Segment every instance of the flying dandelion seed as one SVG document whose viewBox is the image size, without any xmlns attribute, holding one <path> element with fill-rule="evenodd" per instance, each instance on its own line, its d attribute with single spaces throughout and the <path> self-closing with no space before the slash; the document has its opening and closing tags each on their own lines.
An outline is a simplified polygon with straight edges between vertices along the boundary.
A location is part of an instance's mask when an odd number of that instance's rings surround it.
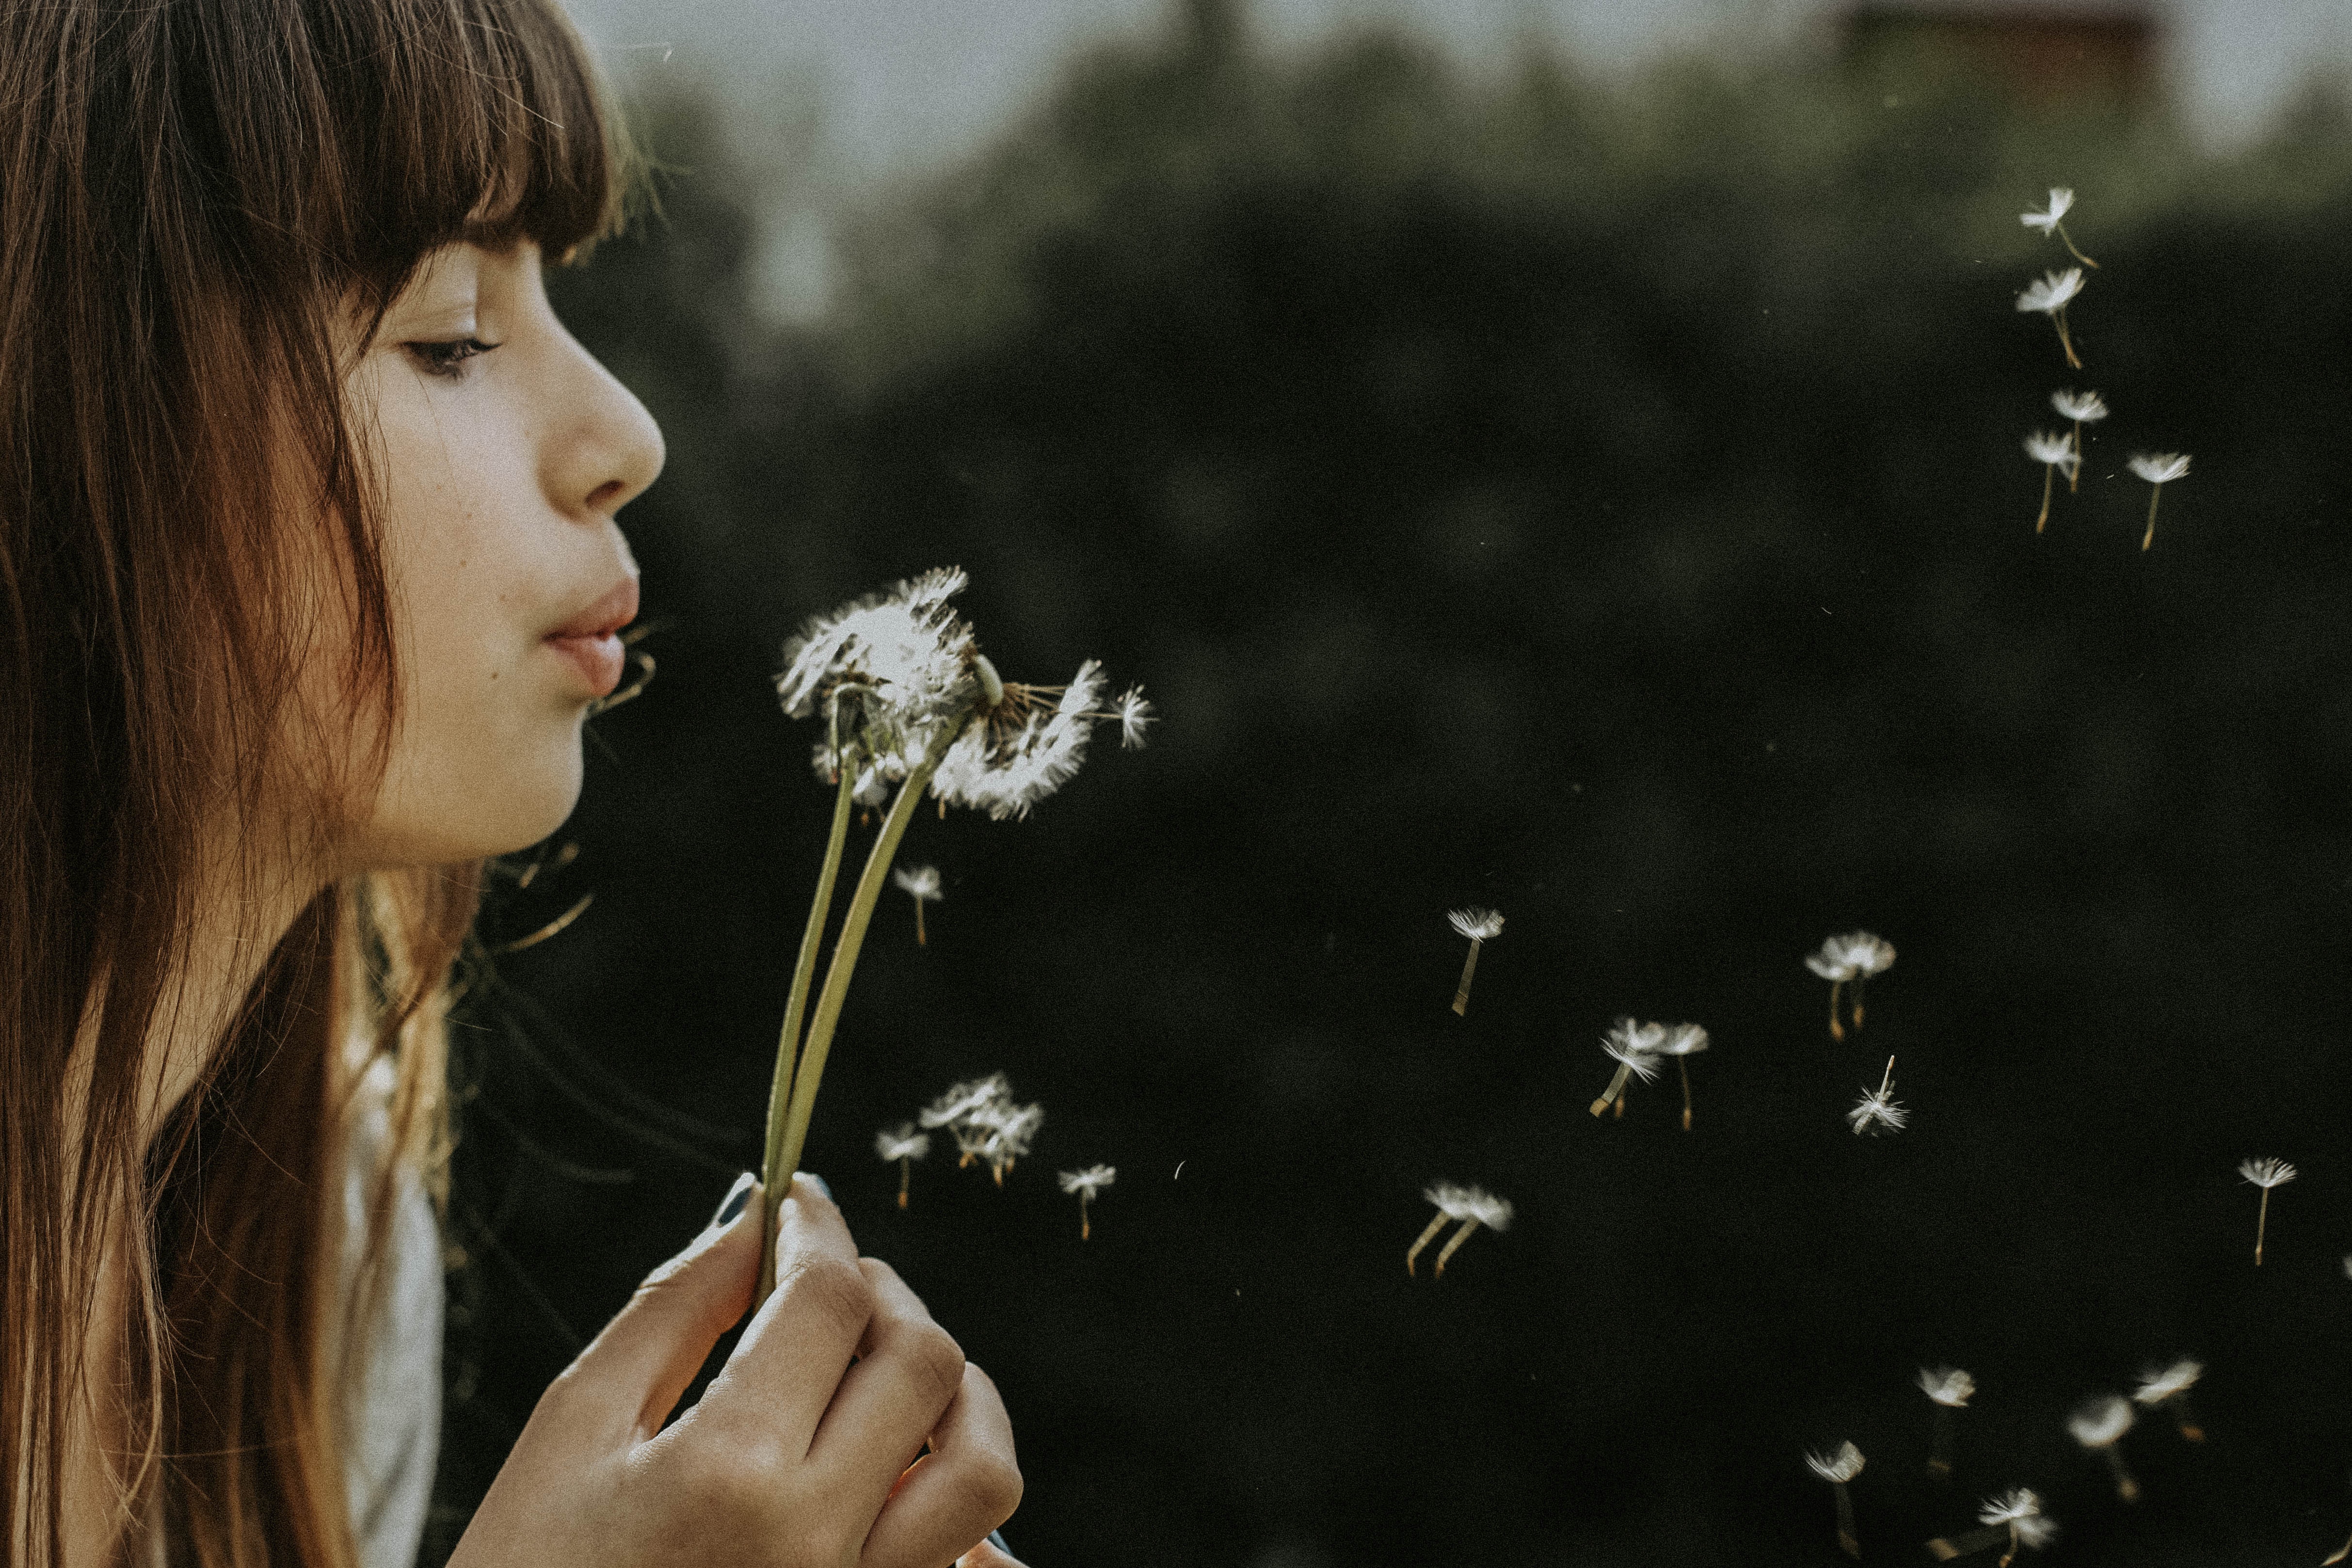
<svg viewBox="0 0 2352 1568">
<path fill-rule="evenodd" d="M 2084 278 L 2080 268 L 2069 268 L 2063 272 L 2052 271 L 2028 286 L 2016 299 L 2018 311 L 2044 313 L 2052 320 L 2070 368 L 2079 370 L 2083 366 L 2072 342 L 2065 314 L 2067 304 L 2082 291 Z"/>
<path fill-rule="evenodd" d="M 1113 714 L 1119 727 L 1122 746 L 1127 749 L 1140 749 L 1146 742 L 1148 727 L 1158 721 L 1153 705 L 1143 698 L 1140 686 L 1131 686 L 1118 700 Z"/>
<path fill-rule="evenodd" d="M 2173 1415 L 2182 1438 L 2201 1444 L 2205 1437 L 2200 1425 L 2197 1423 L 2189 1407 L 2188 1394 L 2202 1375 L 2203 1367 L 2198 1361 L 2184 1358 L 2167 1367 L 2147 1369 L 2132 1396 L 2137 1404 L 2152 1409 L 2164 1408 Z"/>
<path fill-rule="evenodd" d="M 1113 1184 L 1117 1174 L 1116 1167 L 1106 1164 L 1097 1164 L 1081 1171 L 1057 1173 L 1057 1184 L 1064 1194 L 1076 1194 L 1079 1197 L 1081 1208 L 1081 1241 L 1090 1239 L 1089 1205 L 1100 1189 Z"/>
<path fill-rule="evenodd" d="M 980 1079 L 957 1083 L 918 1114 L 923 1128 L 948 1128 L 957 1142 L 960 1170 L 980 1162 L 989 1165 L 997 1186 L 1019 1158 L 1025 1156 L 1045 1113 L 1040 1104 L 1020 1105 L 1013 1100 L 1008 1079 L 1001 1071 Z"/>
<path fill-rule="evenodd" d="M 2255 1159 L 2248 1158 L 2237 1168 L 2242 1179 L 2261 1188 L 2263 1193 L 2258 1217 L 2257 1237 L 2254 1249 L 2255 1266 L 2262 1265 L 2268 1204 L 2271 1189 L 2294 1180 L 2297 1173 L 2292 1164 L 2274 1158 Z"/>
<path fill-rule="evenodd" d="M 1859 1559 L 1860 1550 L 1848 1484 L 1862 1472 L 1866 1460 L 1853 1442 L 1846 1441 L 1832 1454 L 1808 1450 L 1804 1460 L 1812 1472 L 1833 1486 L 1835 1495 L 1838 1544 L 1848 1555 Z"/>
<path fill-rule="evenodd" d="M 1019 1158 L 1025 1157 L 1045 1115 L 1041 1104 L 1022 1106 L 1006 1101 L 992 1103 L 975 1111 L 970 1120 L 970 1126 L 983 1134 L 977 1154 L 989 1164 L 994 1184 L 1002 1189 L 1004 1176 L 1013 1170 Z"/>
<path fill-rule="evenodd" d="M 2117 1445 L 2133 1426 L 2136 1418 L 2130 1403 L 2117 1395 L 2096 1396 L 2079 1406 L 2067 1421 L 2068 1431 L 2082 1447 L 2099 1452 L 2106 1460 L 2114 1476 L 2118 1498 L 2125 1502 L 2137 1501 L 2140 1488 L 2122 1460 Z"/>
<path fill-rule="evenodd" d="M 2067 235 L 2062 221 L 2074 204 L 2074 195 L 2071 189 L 2053 186 L 2049 193 L 2049 205 L 2046 211 L 2030 211 L 2020 215 L 2022 226 L 2039 230 L 2046 237 L 2053 233 L 2060 238 L 2072 257 L 2085 267 L 2097 269 L 2098 264 L 2080 251 Z"/>
<path fill-rule="evenodd" d="M 2052 405 L 2063 417 L 2073 422 L 2073 442 L 2075 462 L 2070 471 L 2070 493 L 2076 492 L 2084 455 L 2083 425 L 2105 419 L 2109 411 L 2098 394 L 2061 390 L 2052 394 Z"/>
<path fill-rule="evenodd" d="M 903 1210 L 908 1206 L 911 1162 L 927 1157 L 930 1144 L 929 1133 L 918 1131 L 912 1123 L 903 1123 L 894 1131 L 877 1131 L 875 1146 L 877 1157 L 886 1162 L 898 1162 L 901 1169 L 901 1183 L 898 1195 L 898 1206 Z"/>
<path fill-rule="evenodd" d="M 896 868 L 891 875 L 894 884 L 911 897 L 915 908 L 918 945 L 927 945 L 924 913 L 927 902 L 944 900 L 941 877 L 937 866 L 924 865 Z"/>
<path fill-rule="evenodd" d="M 1899 1131 L 1906 1125 L 1910 1112 L 1891 1096 L 1891 1088 L 1894 1057 L 1890 1055 L 1880 1088 L 1874 1091 L 1865 1088 L 1855 1104 L 1846 1114 L 1853 1131 L 1858 1136 L 1867 1134 L 1874 1136 L 1883 1131 Z"/>
<path fill-rule="evenodd" d="M 1011 1098 L 1010 1084 L 1004 1074 L 999 1071 L 979 1079 L 956 1083 L 918 1115 L 919 1122 L 926 1129 L 950 1127 L 968 1121 L 980 1108 Z"/>
<path fill-rule="evenodd" d="M 2189 470 L 2191 460 L 2189 455 L 2172 453 L 2134 455 L 2127 463 L 2134 475 L 2151 484 L 2151 498 L 2142 545 L 2144 552 L 2152 545 L 2158 504 L 2163 485 L 2185 476 Z"/>
<path fill-rule="evenodd" d="M 1618 1116 L 1622 1116 L 1622 1099 L 1630 1077 L 1638 1075 L 1643 1082 L 1653 1081 L 1660 1068 L 1660 1058 L 1667 1037 L 1666 1026 L 1656 1023 L 1638 1023 L 1629 1016 L 1618 1019 L 1601 1039 L 1601 1049 L 1619 1065 L 1604 1093 L 1591 1103 L 1591 1113 L 1598 1118 L 1615 1104 Z"/>
<path fill-rule="evenodd" d="M 1692 1130 L 1693 1115 L 1691 1089 L 1686 1063 L 1690 1056 L 1707 1050 L 1710 1045 L 1707 1030 L 1696 1025 L 1687 1023 L 1675 1026 L 1667 1031 L 1659 1049 L 1661 1054 L 1674 1058 L 1680 1074 L 1685 1103 L 1682 1115 L 1682 1128 L 1686 1133 Z M 1622 1106 L 1622 1092 L 1617 1102 Z"/>
<path fill-rule="evenodd" d="M 1441 1182 L 1433 1184 L 1424 1191 L 1424 1198 L 1439 1211 L 1408 1250 L 1406 1259 L 1409 1277 L 1414 1275 L 1417 1257 L 1449 1223 L 1460 1222 L 1461 1227 L 1441 1250 L 1433 1265 L 1433 1278 L 1442 1278 L 1447 1262 L 1471 1234 L 1482 1226 L 1498 1233 L 1508 1228 L 1514 1215 L 1513 1205 L 1477 1187 Z"/>
<path fill-rule="evenodd" d="M 2057 1525 L 2042 1513 L 2039 1497 L 2029 1489 L 2016 1489 L 1982 1501 L 1978 1517 L 1982 1528 L 1954 1538 L 1940 1538 L 1927 1542 L 1927 1550 L 1939 1561 L 1948 1561 L 2006 1542 L 2007 1550 L 2000 1560 L 2000 1568 L 2009 1568 L 2022 1548 L 2039 1549 L 2055 1536 Z"/>
<path fill-rule="evenodd" d="M 1453 1006 L 1457 1016 L 1465 1016 L 1475 966 L 1482 943 L 1498 935 L 1505 923 L 1504 917 L 1493 910 L 1471 907 L 1450 911 L 1447 918 L 1453 929 L 1471 942 Z"/>
<path fill-rule="evenodd" d="M 1830 1000 L 1830 1032 L 1833 1039 L 1843 1040 L 1846 1032 L 1840 1019 L 1839 1004 L 1843 986 L 1850 983 L 1854 986 L 1851 1012 L 1853 1027 L 1858 1030 L 1864 1025 L 1864 982 L 1891 966 L 1896 957 L 1895 947 L 1871 932 L 1859 931 L 1826 938 L 1819 951 L 1805 957 L 1806 966 L 1818 976 L 1832 983 Z"/>
<path fill-rule="evenodd" d="M 2037 431 L 2026 437 L 2023 445 L 2030 457 L 2045 467 L 2045 479 L 2035 530 L 2038 534 L 2044 531 L 2051 506 L 2055 471 L 2063 468 L 2070 476 L 2070 492 L 2080 466 L 2080 456 L 2069 437 Z"/>
<path fill-rule="evenodd" d="M 1948 1366 L 1932 1369 L 1921 1368 L 1916 1382 L 1936 1406 L 1930 1458 L 1927 1466 L 1930 1474 L 1939 1479 L 1948 1478 L 1952 1470 L 1956 1442 L 1957 1411 L 1965 1408 L 1977 1389 L 1973 1376 L 1964 1370 Z"/>
</svg>

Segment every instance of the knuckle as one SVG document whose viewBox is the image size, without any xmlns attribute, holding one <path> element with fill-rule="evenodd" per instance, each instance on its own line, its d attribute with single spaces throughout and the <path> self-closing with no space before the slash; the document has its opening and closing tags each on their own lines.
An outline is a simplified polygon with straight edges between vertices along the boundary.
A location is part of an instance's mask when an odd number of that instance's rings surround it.
<svg viewBox="0 0 2352 1568">
<path fill-rule="evenodd" d="M 875 1290 L 863 1271 L 854 1265 L 824 1256 L 803 1260 L 794 1267 L 781 1288 L 838 1329 L 853 1337 L 861 1334 L 875 1310 Z"/>
<path fill-rule="evenodd" d="M 958 1342 L 934 1322 L 908 1323 L 896 1331 L 894 1349 L 904 1356 L 913 1376 L 936 1410 L 944 1410 L 961 1388 L 966 1360 Z"/>
<path fill-rule="evenodd" d="M 695 1504 L 713 1520 L 750 1525 L 772 1508 L 778 1496 L 779 1458 L 771 1446 L 746 1433 L 730 1433 L 727 1441 L 697 1445 L 692 1463 L 686 1467 Z"/>
<path fill-rule="evenodd" d="M 1022 1498 L 1025 1485 L 1018 1465 L 1011 1455 L 990 1449 L 964 1451 L 952 1471 L 956 1503 L 971 1519 L 986 1521 L 990 1529 L 1013 1515 Z"/>
</svg>

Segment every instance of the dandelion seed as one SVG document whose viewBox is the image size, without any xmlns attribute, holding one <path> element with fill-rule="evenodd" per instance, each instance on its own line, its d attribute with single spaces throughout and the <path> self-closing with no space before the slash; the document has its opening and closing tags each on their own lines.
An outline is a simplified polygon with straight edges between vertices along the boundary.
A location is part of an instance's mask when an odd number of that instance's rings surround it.
<svg viewBox="0 0 2352 1568">
<path fill-rule="evenodd" d="M 2294 1179 L 2297 1173 L 2294 1165 L 2274 1158 L 2255 1159 L 2250 1158 L 2242 1163 L 2238 1169 L 2242 1178 L 2262 1189 L 2263 1194 L 2258 1218 L 2257 1238 L 2254 1250 L 2254 1263 L 2259 1267 L 2263 1260 L 2263 1242 L 2270 1190 Z"/>
<path fill-rule="evenodd" d="M 2052 394 L 2052 405 L 2063 417 L 2073 422 L 2073 446 L 2076 459 L 2070 472 L 2070 494 L 2076 490 L 2084 456 L 2083 425 L 2105 419 L 2110 413 L 2098 394 L 2061 390 Z"/>
<path fill-rule="evenodd" d="M 1890 1056 L 1881 1086 L 1874 1091 L 1865 1089 L 1854 1106 L 1846 1113 L 1853 1132 L 1858 1136 L 1902 1130 L 1907 1123 L 1909 1111 L 1891 1097 L 1891 1085 L 1894 1057 Z"/>
<path fill-rule="evenodd" d="M 1591 1113 L 1599 1118 L 1613 1105 L 1620 1107 L 1616 1114 L 1622 1116 L 1622 1098 L 1630 1077 L 1638 1075 L 1643 1083 L 1653 1080 L 1660 1069 L 1660 1059 L 1667 1035 L 1665 1026 L 1654 1023 L 1638 1023 L 1631 1017 L 1620 1017 L 1601 1038 L 1601 1049 L 1619 1065 L 1605 1092 L 1591 1103 Z"/>
<path fill-rule="evenodd" d="M 901 1184 L 898 1196 L 898 1205 L 903 1210 L 908 1208 L 911 1162 L 927 1156 L 930 1144 L 929 1134 L 917 1131 L 912 1123 L 903 1123 L 897 1130 L 878 1131 L 876 1140 L 877 1156 L 886 1162 L 898 1162 L 901 1167 Z"/>
<path fill-rule="evenodd" d="M 2083 365 L 2072 343 L 2065 314 L 2066 305 L 2083 290 L 2084 276 L 2080 268 L 2070 268 L 2062 272 L 2053 271 L 2031 284 L 2017 297 L 2016 309 L 2021 312 L 2042 312 L 2052 319 L 2070 368 L 2080 370 Z"/>
<path fill-rule="evenodd" d="M 2050 510 L 2055 472 L 2063 468 L 2070 474 L 2070 489 L 2081 464 L 2078 453 L 2069 437 L 2037 431 L 2026 437 L 2023 445 L 2030 457 L 2045 467 L 2045 478 L 2040 510 L 2036 522 L 2036 533 L 2043 531 Z"/>
<path fill-rule="evenodd" d="M 981 1108 L 1010 1099 L 1010 1084 L 1003 1073 L 998 1072 L 979 1079 L 956 1083 L 918 1115 L 921 1126 L 928 1129 L 967 1123 Z"/>
<path fill-rule="evenodd" d="M 1482 943 L 1498 935 L 1505 923 L 1504 917 L 1495 910 L 1475 906 L 1450 911 L 1447 918 L 1453 929 L 1471 942 L 1453 1006 L 1458 1016 L 1465 1016 L 1476 962 Z"/>
<path fill-rule="evenodd" d="M 976 1153 L 990 1165 L 992 1179 L 999 1188 L 1020 1157 L 1025 1157 L 1045 1114 L 1041 1104 L 1015 1105 L 1007 1100 L 992 1102 L 977 1110 L 969 1120 L 970 1127 L 984 1135 Z"/>
<path fill-rule="evenodd" d="M 1941 1538 L 1927 1542 L 1927 1550 L 1939 1561 L 1948 1561 L 2006 1542 L 2007 1550 L 2000 1560 L 2000 1568 L 2008 1568 L 2022 1548 L 2039 1549 L 2055 1536 L 2057 1525 L 2042 1513 L 2039 1497 L 2029 1489 L 2015 1489 L 1981 1503 L 1978 1516 L 1981 1529 L 1953 1538 Z"/>
<path fill-rule="evenodd" d="M 1114 714 L 1120 729 L 1122 747 L 1139 750 L 1146 742 L 1148 727 L 1158 721 L 1153 705 L 1144 699 L 1139 686 L 1132 686 L 1119 699 Z"/>
<path fill-rule="evenodd" d="M 1096 1164 L 1083 1171 L 1057 1173 L 1057 1183 L 1063 1194 L 1075 1194 L 1079 1196 L 1081 1207 L 1081 1241 L 1090 1239 L 1089 1205 L 1099 1189 L 1113 1184 L 1117 1174 L 1116 1167 L 1106 1164 Z"/>
<path fill-rule="evenodd" d="M 2048 211 L 2021 214 L 2021 223 L 2042 233 L 2045 237 L 2054 232 L 2062 240 L 2072 257 L 2083 265 L 2095 269 L 2099 265 L 2080 251 L 2067 235 L 2062 221 L 2065 213 L 2071 209 L 2075 196 L 2071 189 L 2053 186 L 2050 190 Z"/>
<path fill-rule="evenodd" d="M 1690 1082 L 1687 1072 L 1687 1058 L 1709 1048 L 1710 1042 L 1707 1030 L 1696 1025 L 1688 1023 L 1675 1026 L 1667 1032 L 1659 1048 L 1661 1054 L 1675 1058 L 1680 1075 L 1685 1101 L 1682 1118 L 1682 1128 L 1686 1133 L 1692 1130 L 1693 1112 Z M 1622 1106 L 1622 1093 L 1617 1103 Z"/>
<path fill-rule="evenodd" d="M 1863 985 L 1870 976 L 1885 972 L 1895 961 L 1895 948 L 1871 932 L 1859 931 L 1825 939 L 1819 951 L 1805 957 L 1807 967 L 1818 976 L 1832 982 L 1830 1003 L 1830 1032 L 1833 1039 L 1843 1040 L 1845 1028 L 1840 1020 L 1839 1003 L 1843 986 L 1851 981 L 1855 987 L 1852 1009 L 1853 1026 L 1858 1030 L 1864 1023 Z"/>
<path fill-rule="evenodd" d="M 1513 1205 L 1477 1187 L 1441 1182 L 1433 1184 L 1424 1191 L 1424 1198 L 1439 1211 L 1408 1250 L 1406 1261 L 1409 1277 L 1413 1275 L 1418 1256 L 1449 1223 L 1460 1222 L 1461 1227 L 1440 1252 L 1433 1266 L 1433 1278 L 1442 1278 L 1446 1263 L 1472 1233 L 1482 1226 L 1498 1232 L 1507 1229 L 1514 1215 Z"/>
<path fill-rule="evenodd" d="M 918 944 L 927 945 L 924 917 L 925 905 L 930 901 L 942 901 L 944 897 L 940 873 L 936 866 L 925 865 L 894 869 L 892 876 L 894 884 L 911 897 L 915 908 Z"/>
<path fill-rule="evenodd" d="M 1932 1369 L 1921 1368 L 1916 1384 L 1937 1406 L 1927 1471 L 1939 1479 L 1948 1477 L 1953 1468 L 1953 1454 L 1956 1442 L 1956 1412 L 1966 1406 L 1977 1389 L 1973 1377 L 1964 1370 L 1948 1366 Z"/>
<path fill-rule="evenodd" d="M 2201 1376 L 2202 1365 L 2198 1361 L 2184 1358 L 2165 1368 L 2150 1368 L 2145 1372 L 2132 1396 L 2135 1402 L 2148 1408 L 2166 1408 L 2172 1414 L 2181 1436 L 2188 1441 L 2202 1443 L 2205 1434 L 2193 1417 L 2187 1394 Z"/>
<path fill-rule="evenodd" d="M 1865 1462 L 1864 1455 L 1853 1442 L 1847 1441 L 1832 1453 L 1807 1451 L 1804 1461 L 1815 1475 L 1832 1484 L 1835 1491 L 1838 1542 L 1840 1546 L 1850 1557 L 1861 1557 L 1848 1484 L 1862 1472 Z"/>
<path fill-rule="evenodd" d="M 2183 477 L 2189 472 L 2191 460 L 2189 455 L 2172 453 L 2134 455 L 2127 464 L 2136 476 L 2151 484 L 2151 499 L 2142 546 L 2144 552 L 2152 545 L 2157 509 L 2163 485 Z"/>
<path fill-rule="evenodd" d="M 2081 1446 L 2103 1454 L 2113 1472 L 2119 1499 L 2126 1502 L 2137 1501 L 2139 1495 L 2139 1487 L 2125 1465 L 2117 1447 L 2122 1436 L 2131 1429 L 2136 1418 L 2131 1405 L 2120 1396 L 2109 1394 L 2095 1397 L 2078 1406 L 2067 1422 L 2069 1432 Z"/>
</svg>

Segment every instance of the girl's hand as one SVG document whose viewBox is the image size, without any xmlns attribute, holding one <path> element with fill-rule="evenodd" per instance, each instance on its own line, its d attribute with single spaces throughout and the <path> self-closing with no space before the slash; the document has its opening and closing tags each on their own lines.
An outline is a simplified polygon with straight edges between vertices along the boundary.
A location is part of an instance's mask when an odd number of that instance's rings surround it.
<svg viewBox="0 0 2352 1568">
<path fill-rule="evenodd" d="M 1013 1510 L 1023 1491 L 1008 1416 L 995 1390 L 888 1266 L 858 1257 L 837 1208 L 804 1178 L 797 1178 L 783 1206 L 776 1288 L 696 1406 L 665 1430 L 663 1423 L 718 1340 L 749 1308 L 761 1248 L 754 1204 L 654 1272 L 593 1343 L 548 1388 L 451 1559 L 452 1568 L 617 1568 L 673 1563 L 715 1568 L 944 1568 L 959 1560 L 996 1568 L 1009 1561 L 979 1542 Z"/>
</svg>

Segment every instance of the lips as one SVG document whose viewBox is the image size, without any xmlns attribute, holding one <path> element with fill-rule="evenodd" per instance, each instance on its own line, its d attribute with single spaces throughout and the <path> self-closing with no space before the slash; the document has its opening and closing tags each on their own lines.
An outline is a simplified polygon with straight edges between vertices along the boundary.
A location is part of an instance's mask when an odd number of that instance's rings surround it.
<svg viewBox="0 0 2352 1568">
<path fill-rule="evenodd" d="M 637 579 L 633 575 L 623 578 L 603 595 L 544 637 L 544 644 L 571 662 L 593 697 L 608 696 L 618 687 L 625 664 L 625 651 L 616 634 L 636 616 L 639 593 Z"/>
</svg>

